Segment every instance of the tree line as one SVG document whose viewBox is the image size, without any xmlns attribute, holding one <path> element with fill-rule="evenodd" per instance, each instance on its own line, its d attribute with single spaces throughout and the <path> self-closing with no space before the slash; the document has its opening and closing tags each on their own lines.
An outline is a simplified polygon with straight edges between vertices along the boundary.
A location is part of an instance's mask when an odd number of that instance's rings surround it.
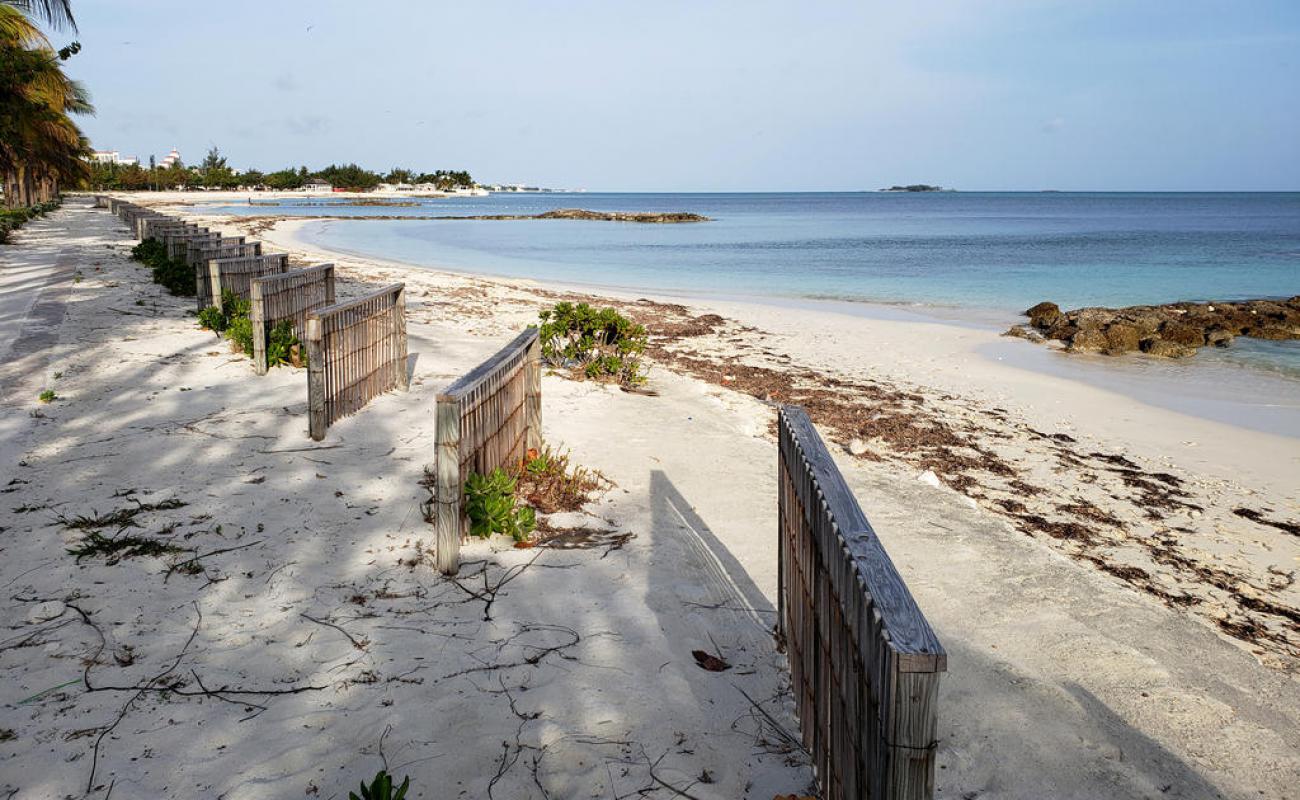
<svg viewBox="0 0 1300 800">
<path fill-rule="evenodd" d="M 394 168 L 386 173 L 373 172 L 353 163 L 339 165 L 335 164 L 313 171 L 304 166 L 267 172 L 252 170 L 237 172 L 230 167 L 218 148 L 213 147 L 200 164 L 190 168 L 178 162 L 165 167 L 157 166 L 152 156 L 148 166 L 93 163 L 83 185 L 87 189 L 137 191 L 194 188 L 216 189 L 261 188 L 284 191 L 298 189 L 315 180 L 325 181 L 333 187 L 355 191 L 363 191 L 373 189 L 383 183 L 431 184 L 443 192 L 459 186 L 475 186 L 474 180 L 467 170 L 438 170 L 431 173 L 402 168 Z"/>
<path fill-rule="evenodd" d="M 61 185 L 76 183 L 88 176 L 88 165 L 84 158 L 89 152 L 89 142 L 72 119 L 73 115 L 94 113 L 85 88 L 63 73 L 63 63 L 81 50 L 76 41 L 56 51 L 36 22 L 46 22 L 53 30 L 77 29 L 67 0 L 0 0 L 0 176 L 3 180 L 5 206 L 11 208 L 33 207 L 57 198 Z"/>
</svg>

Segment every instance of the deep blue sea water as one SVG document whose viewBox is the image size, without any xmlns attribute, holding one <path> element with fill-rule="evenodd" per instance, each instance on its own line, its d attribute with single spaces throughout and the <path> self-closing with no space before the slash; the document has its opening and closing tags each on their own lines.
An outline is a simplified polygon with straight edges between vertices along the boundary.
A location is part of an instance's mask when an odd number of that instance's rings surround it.
<svg viewBox="0 0 1300 800">
<path fill-rule="evenodd" d="M 917 305 L 1015 320 L 1017 312 L 1043 299 L 1068 307 L 1300 295 L 1300 193 L 863 193 L 751 194 L 498 194 L 483 198 L 422 199 L 417 207 L 319 206 L 336 198 L 296 200 L 275 208 L 224 205 L 212 210 L 241 214 L 396 216 L 430 215 L 529 214 L 557 208 L 627 211 L 687 211 L 708 215 L 713 221 L 695 224 L 660 225 L 556 220 L 496 221 L 320 221 L 303 232 L 306 241 L 338 251 L 493 274 L 590 285 L 736 297 L 816 298 Z M 1229 358 L 1300 373 L 1300 342 L 1268 343 L 1240 340 Z"/>
</svg>

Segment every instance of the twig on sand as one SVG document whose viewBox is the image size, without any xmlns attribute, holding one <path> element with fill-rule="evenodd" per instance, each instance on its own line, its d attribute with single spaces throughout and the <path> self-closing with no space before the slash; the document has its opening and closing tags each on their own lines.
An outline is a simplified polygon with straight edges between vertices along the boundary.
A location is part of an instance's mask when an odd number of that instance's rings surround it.
<svg viewBox="0 0 1300 800">
<path fill-rule="evenodd" d="M 491 608 L 500 590 L 508 583 L 519 576 L 536 562 L 541 555 L 543 551 L 539 549 L 532 558 L 525 563 L 515 565 L 505 570 L 499 580 L 493 585 L 489 580 L 489 568 L 493 564 L 485 563 L 480 573 L 483 579 L 483 588 L 481 592 L 466 586 L 462 581 L 454 578 L 449 581 L 474 599 L 484 601 L 484 621 L 491 621 Z"/>
<path fill-rule="evenodd" d="M 198 563 L 201 559 L 220 554 L 240 550 L 262 544 L 263 539 L 253 542 L 226 548 L 222 548 L 195 555 L 190 558 L 180 561 L 168 567 L 165 577 L 164 582 L 175 572 L 179 570 L 192 570 L 202 567 Z"/>
<path fill-rule="evenodd" d="M 315 618 L 303 612 L 300 616 L 315 623 L 336 629 L 344 635 L 353 645 L 356 649 L 365 651 L 369 644 L 368 640 L 359 640 L 354 637 L 343 628 L 336 624 L 328 621 Z"/>
</svg>

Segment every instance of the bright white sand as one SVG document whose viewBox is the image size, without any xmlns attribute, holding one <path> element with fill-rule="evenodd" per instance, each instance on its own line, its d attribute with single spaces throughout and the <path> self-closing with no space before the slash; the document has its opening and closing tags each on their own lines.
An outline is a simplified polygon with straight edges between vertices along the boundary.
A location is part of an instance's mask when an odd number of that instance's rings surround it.
<svg viewBox="0 0 1300 800">
<path fill-rule="evenodd" d="M 659 780 L 702 798 L 767 797 L 807 786 L 805 760 L 756 719 L 741 689 L 793 731 L 784 667 L 769 638 L 775 584 L 775 449 L 768 431 L 772 408 L 749 395 L 655 367 L 650 398 L 548 375 L 543 382 L 545 436 L 615 482 L 584 519 L 589 526 L 634 535 L 621 550 L 521 551 L 476 542 L 465 547 L 461 587 L 410 561 L 434 538 L 419 514 L 421 469 L 432 460 L 432 395 L 531 320 L 540 302 L 529 285 L 341 258 L 344 298 L 373 281 L 406 280 L 415 378 L 410 393 L 386 396 L 334 427 L 320 446 L 306 438 L 304 374 L 282 368 L 261 379 L 186 316 L 192 301 L 166 296 L 124 254 L 132 243 L 109 214 L 74 205 L 19 235 L 23 264 L 72 259 L 83 280 L 58 283 L 4 307 L 47 309 L 20 327 L 33 333 L 64 310 L 56 339 L 30 335 L 0 370 L 0 453 L 7 493 L 0 504 L 0 584 L 3 588 L 0 718 L 0 797 L 83 797 L 100 735 L 94 797 L 340 797 L 384 763 L 411 778 L 418 797 L 551 797 L 674 796 Z M 762 330 L 725 332 L 679 345 L 759 364 L 768 349 L 799 365 L 870 375 L 919 393 L 950 420 L 987 423 L 987 408 L 1006 408 L 1005 439 L 989 443 L 1047 493 L 1021 499 L 1036 509 L 1078 495 L 1125 521 L 1124 532 L 1089 550 L 1014 529 L 996 503 L 1015 491 L 989 483 L 978 501 L 916 481 L 916 466 L 876 445 L 883 460 L 855 459 L 834 448 L 865 508 L 951 655 L 942 693 L 939 797 L 1286 797 L 1300 779 L 1300 690 L 1283 623 L 1258 615 L 1281 638 L 1248 645 L 1213 628 L 1215 614 L 1244 618 L 1230 596 L 1186 571 L 1155 562 L 1144 543 L 1162 531 L 1179 539 L 1179 556 L 1230 572 L 1243 595 L 1300 566 L 1297 539 L 1229 513 L 1243 502 L 1280 520 L 1297 518 L 1295 441 L 1173 414 L 1062 379 L 1009 368 L 973 355 L 988 334 L 940 324 L 829 317 L 806 311 L 710 302 L 709 310 Z M 179 497 L 185 507 L 141 514 L 130 534 L 166 537 L 201 554 L 241 546 L 203 559 L 207 575 L 164 575 L 170 557 L 76 561 L 64 551 L 82 537 L 57 519 L 132 507 L 127 491 L 144 503 Z M 1023 426 L 1077 438 L 1079 449 L 1122 453 L 1145 469 L 1176 473 L 1205 511 L 1153 524 L 1095 464 L 1068 471 Z M 209 698 L 70 686 L 23 700 L 80 677 L 87 657 L 92 687 L 130 687 L 184 678 L 183 690 L 325 688 L 294 694 Z M 1070 554 L 1145 565 L 1157 587 L 1198 597 L 1196 606 L 1176 610 Z M 689 653 L 717 649 L 736 666 L 720 675 L 699 670 Z M 1295 609 L 1296 590 L 1279 579 L 1268 600 Z M 34 391 L 47 384 L 64 398 L 38 410 Z M 0 293 L 17 261 L 0 250 Z M 268 237 L 301 254 L 284 224 Z M 509 577 L 490 606 L 473 596 Z"/>
</svg>

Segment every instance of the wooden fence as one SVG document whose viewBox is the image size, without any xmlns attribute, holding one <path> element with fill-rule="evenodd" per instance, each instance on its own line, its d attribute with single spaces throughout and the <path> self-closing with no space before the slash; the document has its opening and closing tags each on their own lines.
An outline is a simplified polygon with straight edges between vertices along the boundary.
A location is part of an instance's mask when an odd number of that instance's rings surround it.
<svg viewBox="0 0 1300 800">
<path fill-rule="evenodd" d="M 189 230 L 197 232 L 207 232 L 206 228 L 167 215 L 160 215 L 156 217 L 149 217 L 139 220 L 136 231 L 136 237 L 142 241 L 151 238 L 161 241 L 162 235 L 169 232 Z"/>
<path fill-rule="evenodd" d="M 317 309 L 308 314 L 305 327 L 308 364 L 309 432 L 314 441 L 323 439 L 327 427 L 335 421 L 360 409 L 373 397 L 396 388 L 409 389 L 404 284 L 398 283 L 353 300 Z"/>
<path fill-rule="evenodd" d="M 779 414 L 779 543 L 778 630 L 786 644 L 803 740 L 810 753 L 823 800 L 910 800 L 933 797 L 937 722 L 936 703 L 940 676 L 946 669 L 946 653 L 895 568 L 802 407 L 785 406 Z"/>
<path fill-rule="evenodd" d="M 255 277 L 250 281 L 249 294 L 251 302 L 250 319 L 253 331 L 254 363 L 256 374 L 265 374 L 268 369 L 266 354 L 268 330 L 284 320 L 291 322 L 295 335 L 305 341 L 306 337 L 306 321 L 309 313 L 335 304 L 335 288 L 334 265 L 324 264 L 304 269 L 289 271 L 263 277 Z"/>
<path fill-rule="evenodd" d="M 220 255 L 228 251 L 249 253 L 253 249 L 260 250 L 260 242 L 249 245 L 222 246 L 218 248 L 204 248 L 194 266 L 197 306 L 199 310 L 211 306 L 222 306 L 223 291 L 228 290 L 240 298 L 251 299 L 251 281 L 255 278 L 284 272 L 288 266 L 288 254 L 252 254 L 232 256 Z"/>
<path fill-rule="evenodd" d="M 204 266 L 208 260 L 219 258 L 241 258 L 250 256 L 261 255 L 261 242 L 246 242 L 243 237 L 233 237 L 220 234 L 212 234 L 212 240 L 192 239 L 188 241 L 183 261 L 188 265 L 194 267 Z"/>
<path fill-rule="evenodd" d="M 434 494 L 438 568 L 447 575 L 458 572 L 460 543 L 467 527 L 462 505 L 464 480 L 473 472 L 484 474 L 523 458 L 528 449 L 541 446 L 541 361 L 538 331 L 531 327 L 487 360 L 440 392 L 437 397 L 435 441 L 435 481 Z"/>
<path fill-rule="evenodd" d="M 174 261 L 182 261 L 186 260 L 188 248 L 191 242 L 203 242 L 208 243 L 221 241 L 221 234 L 204 229 L 200 231 L 186 230 L 175 231 L 165 234 L 161 240 L 166 248 L 168 258 Z"/>
</svg>

